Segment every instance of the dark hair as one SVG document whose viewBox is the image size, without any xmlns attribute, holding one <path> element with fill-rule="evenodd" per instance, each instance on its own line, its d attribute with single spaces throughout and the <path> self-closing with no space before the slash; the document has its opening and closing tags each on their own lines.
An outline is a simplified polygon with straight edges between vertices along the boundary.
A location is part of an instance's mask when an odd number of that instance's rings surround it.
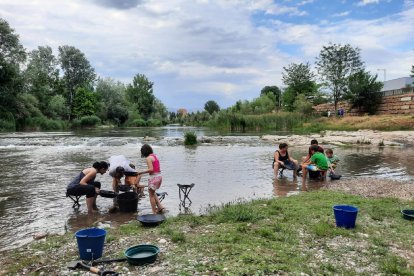
<svg viewBox="0 0 414 276">
<path fill-rule="evenodd" d="M 146 144 L 144 144 L 141 148 L 141 156 L 144 157 L 148 157 L 151 153 L 152 155 L 153 151 L 150 145 Z"/>
<path fill-rule="evenodd" d="M 329 148 L 330 149 L 326 149 L 325 152 L 331 154 L 333 154 L 333 150 Z"/>
<path fill-rule="evenodd" d="M 310 151 L 318 152 L 319 146 L 314 144 L 314 146 L 313 144 L 310 148 Z"/>
<path fill-rule="evenodd" d="M 279 149 L 283 149 L 288 147 L 287 143 L 283 143 L 279 144 Z"/>
<path fill-rule="evenodd" d="M 124 176 L 125 170 L 122 166 L 118 166 L 115 170 L 115 177 L 123 178 L 122 177 Z"/>
<path fill-rule="evenodd" d="M 314 140 L 311 140 L 311 145 L 318 145 L 318 141 L 316 139 L 312 139 Z"/>
<path fill-rule="evenodd" d="M 94 162 L 92 166 L 94 168 L 98 170 L 104 169 L 108 169 L 109 165 L 107 162 L 103 161 L 99 162 Z"/>
</svg>

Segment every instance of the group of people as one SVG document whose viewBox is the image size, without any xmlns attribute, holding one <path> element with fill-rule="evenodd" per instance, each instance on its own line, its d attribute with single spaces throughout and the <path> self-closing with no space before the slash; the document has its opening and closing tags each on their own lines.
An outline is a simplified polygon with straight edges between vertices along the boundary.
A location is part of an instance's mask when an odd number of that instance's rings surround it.
<svg viewBox="0 0 414 276">
<path fill-rule="evenodd" d="M 86 203 L 89 214 L 97 211 L 96 199 L 100 192 L 101 187 L 101 183 L 94 180 L 99 172 L 103 176 L 109 169 L 109 174 L 112 178 L 112 187 L 114 192 L 118 194 L 120 185 L 122 185 L 121 179 L 125 177 L 124 183 L 132 188 L 134 192 L 138 193 L 141 198 L 144 194 L 144 188 L 148 187 L 149 198 L 153 214 L 164 212 L 164 208 L 159 199 L 156 192 L 160 188 L 162 181 L 160 163 L 151 146 L 145 143 L 140 149 L 141 155 L 146 161 L 147 169 L 143 171 L 137 171 L 132 163 L 124 155 L 111 156 L 108 161 L 95 162 L 92 166 L 81 171 L 67 186 L 67 194 L 77 196 L 86 195 Z M 143 185 L 139 183 L 143 174 L 149 174 L 148 185 Z"/>
<path fill-rule="evenodd" d="M 345 111 L 343 107 L 340 107 L 337 111 L 337 116 L 340 117 L 344 117 L 345 113 Z M 327 117 L 330 117 L 331 115 L 331 111 L 329 110 L 327 110 Z"/>
<path fill-rule="evenodd" d="M 275 151 L 274 158 L 272 166 L 274 171 L 275 177 L 277 177 L 280 169 L 284 168 L 295 171 L 293 172 L 294 178 L 302 174 L 303 178 L 305 182 L 308 172 L 310 177 L 320 177 L 324 178 L 326 175 L 326 173 L 333 174 L 336 172 L 334 170 L 339 162 L 339 158 L 333 154 L 333 149 L 327 149 L 326 151 L 319 145 L 317 140 L 313 139 L 311 142 L 307 156 L 303 157 L 301 164 L 296 160 L 291 157 L 288 152 L 288 145 L 284 143 L 279 144 L 279 149 Z"/>
</svg>

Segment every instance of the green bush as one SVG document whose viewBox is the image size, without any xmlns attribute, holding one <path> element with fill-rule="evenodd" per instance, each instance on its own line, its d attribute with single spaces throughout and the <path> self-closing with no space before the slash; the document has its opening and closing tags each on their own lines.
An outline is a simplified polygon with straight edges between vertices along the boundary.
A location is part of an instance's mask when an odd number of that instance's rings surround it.
<svg viewBox="0 0 414 276">
<path fill-rule="evenodd" d="M 184 136 L 185 140 L 184 138 L 184 144 L 187 145 L 193 145 L 197 144 L 197 136 L 195 132 L 191 131 L 189 132 L 185 132 Z"/>
<path fill-rule="evenodd" d="M 4 113 L 0 113 L 0 131 L 12 131 L 16 130 L 16 124 L 14 118 L 14 116 L 9 112 L 2 112 Z"/>
<path fill-rule="evenodd" d="M 295 112 L 284 112 L 267 114 L 259 115 L 245 115 L 238 113 L 231 113 L 219 112 L 217 117 L 209 122 L 208 125 L 213 128 L 226 129 L 233 131 L 243 131 L 241 132 L 250 131 L 277 130 L 277 131 L 284 130 L 293 130 L 294 128 L 301 127 L 304 123 L 312 118 Z"/>
<path fill-rule="evenodd" d="M 147 126 L 147 122 L 145 120 L 141 119 L 134 119 L 133 121 L 127 124 L 128 126 L 133 127 L 143 127 Z"/>
<path fill-rule="evenodd" d="M 81 117 L 80 122 L 81 127 L 93 127 L 101 123 L 101 122 L 100 118 L 95 115 L 91 115 L 89 116 L 85 116 Z"/>
<path fill-rule="evenodd" d="M 42 121 L 40 126 L 43 131 L 59 130 L 63 130 L 67 128 L 67 124 L 63 121 L 61 120 L 57 120 L 47 119 Z"/>
<path fill-rule="evenodd" d="M 160 120 L 156 119 L 149 119 L 147 122 L 147 126 L 154 127 L 158 126 L 162 126 L 162 122 Z"/>
<path fill-rule="evenodd" d="M 59 130 L 63 130 L 67 128 L 67 124 L 63 121 L 59 120 L 48 119 L 48 118 L 41 116 L 43 117 L 31 117 L 25 118 L 23 122 L 19 124 L 19 129 L 26 130 L 46 131 Z"/>
<path fill-rule="evenodd" d="M 81 126 L 81 120 L 79 119 L 73 119 L 71 122 L 71 128 L 80 128 Z"/>
</svg>

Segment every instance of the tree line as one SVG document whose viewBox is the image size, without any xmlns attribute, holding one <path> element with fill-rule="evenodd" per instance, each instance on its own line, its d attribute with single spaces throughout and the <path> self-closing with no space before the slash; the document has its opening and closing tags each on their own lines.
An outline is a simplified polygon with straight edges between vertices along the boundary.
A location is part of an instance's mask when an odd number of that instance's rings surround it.
<svg viewBox="0 0 414 276">
<path fill-rule="evenodd" d="M 168 111 L 162 102 L 153 95 L 153 83 L 143 74 L 136 74 L 130 84 L 124 84 L 110 78 L 100 78 L 82 51 L 73 46 L 65 45 L 58 47 L 58 55 L 55 56 L 50 46 L 41 46 L 27 53 L 18 36 L 6 20 L 0 18 L 0 130 L 58 130 L 70 127 L 93 126 L 100 123 L 131 126 L 158 126 L 166 123 L 168 119 Z"/>
<path fill-rule="evenodd" d="M 181 114 L 175 117 L 178 122 L 190 124 L 217 126 L 227 128 L 244 129 L 250 124 L 251 128 L 263 128 L 262 121 L 271 117 L 261 115 L 283 112 L 294 112 L 304 116 L 312 115 L 314 105 L 330 102 L 334 103 L 334 113 L 338 108 L 338 103 L 343 100 L 350 102 L 352 107 L 369 114 L 375 114 L 382 99 L 380 91 L 384 84 L 377 80 L 377 75 L 372 74 L 366 70 L 360 55 L 360 49 L 347 44 L 343 45 L 339 44 L 329 43 L 329 45 L 323 46 L 315 62 L 316 75 L 313 71 L 310 63 L 292 63 L 283 68 L 282 79 L 285 88 L 281 89 L 277 86 L 265 86 L 258 97 L 250 101 L 246 100 L 239 100 L 232 106 L 224 110 L 217 109 L 212 112 L 201 112 L 191 113 L 185 116 Z M 300 125 L 305 119 L 300 120 L 301 116 L 288 116 L 275 114 L 269 122 L 271 124 L 275 123 L 285 125 Z M 294 118 L 297 123 L 293 124 L 289 118 Z"/>
<path fill-rule="evenodd" d="M 377 81 L 377 77 L 366 70 L 360 55 L 360 49 L 347 44 L 343 45 L 330 43 L 322 48 L 315 62 L 316 75 L 312 70 L 311 63 L 292 63 L 283 68 L 282 77 L 284 89 L 274 85 L 262 87 L 259 96 L 252 100 L 240 100 L 224 110 L 214 101 L 210 100 L 205 103 L 203 111 L 188 113 L 183 107 L 176 112 L 168 112 L 164 104 L 153 95 L 153 83 L 143 74 L 136 74 L 129 85 L 110 78 L 101 78 L 97 76 L 94 69 L 83 52 L 73 46 L 65 45 L 58 47 L 58 55 L 55 56 L 50 46 L 40 46 L 28 53 L 20 42 L 19 37 L 4 19 L 0 19 L 0 130 L 56 130 L 71 127 L 93 126 L 100 123 L 111 124 L 119 126 L 156 126 L 172 123 L 231 127 L 231 124 L 243 129 L 250 122 L 262 120 L 261 115 L 285 112 L 294 112 L 307 117 L 313 113 L 312 106 L 333 101 L 336 111 L 339 101 L 348 100 L 352 106 L 370 114 L 375 114 L 381 99 L 382 82 Z M 284 115 L 270 121 L 281 123 L 280 118 L 290 118 Z M 263 121 L 251 125 L 263 125 Z M 293 125 L 290 121 L 281 125 Z M 414 76 L 414 65 L 412 72 Z"/>
</svg>

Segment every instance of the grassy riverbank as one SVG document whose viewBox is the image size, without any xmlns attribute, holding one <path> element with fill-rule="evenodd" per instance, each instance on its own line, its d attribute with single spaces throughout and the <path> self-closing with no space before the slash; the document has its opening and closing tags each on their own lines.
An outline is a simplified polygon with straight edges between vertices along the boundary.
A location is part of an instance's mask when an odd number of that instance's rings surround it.
<svg viewBox="0 0 414 276">
<path fill-rule="evenodd" d="M 342 118 L 332 117 L 306 116 L 302 114 L 291 112 L 274 113 L 257 115 L 229 114 L 220 114 L 206 125 L 212 128 L 235 131 L 265 131 L 269 130 L 280 131 L 293 131 L 297 133 L 317 133 L 326 130 L 335 130 L 354 131 L 362 129 L 381 130 L 385 131 L 402 130 L 407 130 L 414 129 L 414 116 L 410 115 L 384 115 L 362 116 L 346 116 Z"/>
<path fill-rule="evenodd" d="M 104 253 L 104 257 L 119 257 L 127 247 L 142 243 L 150 243 L 158 245 L 161 249 L 161 253 L 156 263 L 142 267 L 134 267 L 124 263 L 107 264 L 105 268 L 111 268 L 123 273 L 130 272 L 149 275 L 166 275 L 170 274 L 189 275 L 199 274 L 230 275 L 275 274 L 281 272 L 296 274 L 304 273 L 309 274 L 388 274 L 413 275 L 414 267 L 414 252 L 412 247 L 414 240 L 412 233 L 413 222 L 404 220 L 399 212 L 401 208 L 414 207 L 414 203 L 387 198 L 377 199 L 324 190 L 304 193 L 290 197 L 255 201 L 246 203 L 238 202 L 209 210 L 211 214 L 204 216 L 193 216 L 189 215 L 170 218 L 158 228 L 143 228 L 136 221 L 108 231 Z M 63 236 L 49 237 L 44 241 L 35 242 L 30 246 L 0 256 L 0 274 L 51 274 L 65 275 L 70 273 L 66 267 L 66 262 L 78 259 L 76 243 L 72 233 Z M 356 229 L 350 230 L 335 227 L 332 206 L 341 203 L 352 204 L 360 208 Z"/>
<path fill-rule="evenodd" d="M 297 130 L 300 132 L 319 132 L 325 130 L 332 130 L 355 131 L 361 129 L 366 129 L 387 131 L 406 130 L 410 130 L 414 129 L 414 116 L 410 115 L 377 115 L 373 116 L 347 116 L 342 118 L 332 117 L 329 118 L 325 117 L 321 117 L 316 119 L 311 122 L 305 123 Z"/>
</svg>

